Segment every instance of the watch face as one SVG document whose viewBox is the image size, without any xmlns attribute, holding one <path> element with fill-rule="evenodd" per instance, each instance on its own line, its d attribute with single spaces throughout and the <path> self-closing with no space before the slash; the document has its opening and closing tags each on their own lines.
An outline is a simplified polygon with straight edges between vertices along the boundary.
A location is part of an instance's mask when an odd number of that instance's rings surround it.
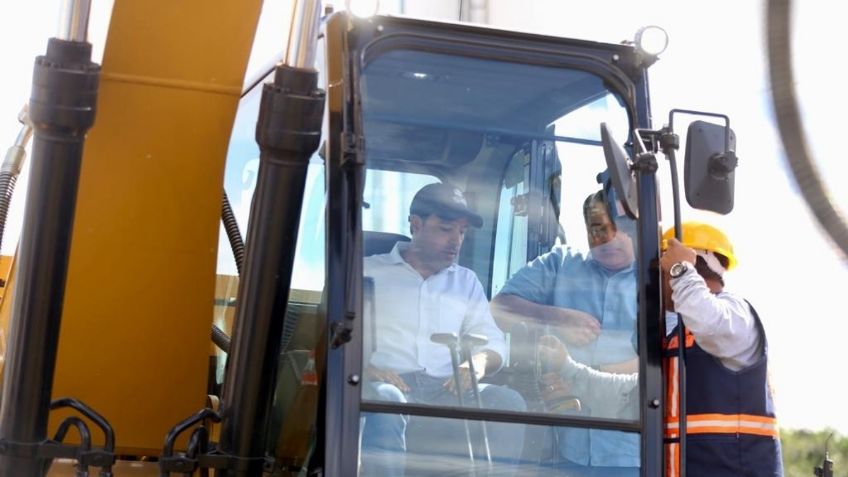
<svg viewBox="0 0 848 477">
<path fill-rule="evenodd" d="M 683 274 L 687 269 L 686 265 L 682 263 L 676 263 L 670 268 L 669 273 L 672 278 L 676 278 Z"/>
</svg>

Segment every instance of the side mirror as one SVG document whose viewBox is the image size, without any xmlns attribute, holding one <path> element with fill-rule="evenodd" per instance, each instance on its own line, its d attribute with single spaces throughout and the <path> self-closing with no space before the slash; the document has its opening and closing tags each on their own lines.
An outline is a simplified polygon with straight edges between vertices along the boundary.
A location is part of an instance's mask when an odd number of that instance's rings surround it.
<svg viewBox="0 0 848 477">
<path fill-rule="evenodd" d="M 638 219 L 638 207 L 637 190 L 635 178 L 630 169 L 630 162 L 625 152 L 621 146 L 613 140 L 612 136 L 606 123 L 601 123 L 601 140 L 609 174 L 616 195 L 622 203 L 628 216 L 634 219 Z"/>
<path fill-rule="evenodd" d="M 693 121 L 688 128 L 685 153 L 684 174 L 685 193 L 687 201 L 694 208 L 725 214 L 731 212 L 734 206 L 734 171 L 738 162 L 735 153 L 735 134 L 729 127 L 703 121 Z"/>
</svg>

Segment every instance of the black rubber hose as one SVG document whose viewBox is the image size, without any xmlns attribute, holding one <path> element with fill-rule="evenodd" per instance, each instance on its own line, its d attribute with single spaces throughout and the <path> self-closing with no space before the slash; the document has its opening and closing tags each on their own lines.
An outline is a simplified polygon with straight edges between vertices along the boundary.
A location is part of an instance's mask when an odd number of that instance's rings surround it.
<svg viewBox="0 0 848 477">
<path fill-rule="evenodd" d="M 243 239 L 240 233 L 238 225 L 225 189 L 222 194 L 222 212 L 221 219 L 231 246 L 235 260 L 238 273 L 240 276 L 244 260 L 245 250 Z"/>
<path fill-rule="evenodd" d="M 222 208 L 221 219 L 231 246 L 236 264 L 238 274 L 241 275 L 242 266 L 244 259 L 245 250 L 243 240 L 239 230 L 237 222 L 227 195 L 226 190 L 222 191 Z M 225 352 L 229 353 L 231 340 L 227 334 L 213 323 L 211 330 L 211 336 L 213 343 Z"/>
<path fill-rule="evenodd" d="M 832 202 L 809 152 L 794 87 L 794 77 L 791 50 L 791 0 L 769 0 L 766 13 L 768 58 L 773 102 L 779 131 L 790 168 L 803 197 L 821 226 L 842 251 L 844 258 L 848 259 L 848 226 L 845 221 L 844 216 Z"/>
<path fill-rule="evenodd" d="M 217 326 L 213 324 L 211 330 L 211 338 L 214 344 L 224 352 L 229 353 L 230 349 L 231 338 L 222 330 Z"/>
</svg>

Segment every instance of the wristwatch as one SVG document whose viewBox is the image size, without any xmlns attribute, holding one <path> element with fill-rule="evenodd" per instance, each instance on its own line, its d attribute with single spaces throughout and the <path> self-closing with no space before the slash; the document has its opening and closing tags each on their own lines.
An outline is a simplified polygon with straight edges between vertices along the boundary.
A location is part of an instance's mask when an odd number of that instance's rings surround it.
<svg viewBox="0 0 848 477">
<path fill-rule="evenodd" d="M 677 278 L 683 275 L 689 268 L 688 262 L 677 262 L 671 266 L 669 270 L 669 274 L 671 278 Z"/>
</svg>

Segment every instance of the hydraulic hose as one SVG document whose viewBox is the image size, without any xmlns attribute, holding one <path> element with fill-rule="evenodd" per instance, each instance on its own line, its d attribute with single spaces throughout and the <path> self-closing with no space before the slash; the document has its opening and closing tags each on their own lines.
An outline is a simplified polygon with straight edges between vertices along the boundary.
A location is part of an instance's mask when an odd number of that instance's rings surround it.
<svg viewBox="0 0 848 477">
<path fill-rule="evenodd" d="M 768 58 L 772 95 L 778 127 L 790 169 L 803 197 L 820 225 L 842 251 L 844 259 L 848 259 L 848 226 L 841 211 L 832 202 L 809 151 L 794 88 L 794 78 L 791 49 L 791 0 L 768 0 L 766 15 Z"/>
<path fill-rule="evenodd" d="M 229 353 L 230 349 L 231 339 L 224 331 L 217 326 L 213 324 L 211 330 L 211 338 L 214 344 L 224 352 Z"/>
<path fill-rule="evenodd" d="M 241 275 L 242 266 L 244 259 L 245 249 L 243 240 L 239 230 L 237 222 L 225 189 L 222 194 L 222 211 L 221 220 L 228 238 L 235 260 L 238 274 Z M 231 338 L 221 329 L 217 326 L 213 324 L 211 330 L 211 338 L 214 344 L 224 352 L 229 353 L 230 349 Z M 3 176 L 0 176 L 1 181 Z"/>
<path fill-rule="evenodd" d="M 9 209 L 14 190 L 15 184 L 17 179 L 17 175 L 5 170 L 6 161 L 4 161 L 4 166 L 2 171 L 0 171 L 0 248 L 2 245 L 2 241 Z M 11 147 L 6 156 L 7 161 L 13 154 L 22 158 L 26 155 L 24 149 L 18 149 L 13 151 Z"/>
<path fill-rule="evenodd" d="M 19 121 L 23 124 L 15 142 L 7 151 L 1 167 L 0 165 L 0 246 L 1 248 L 8 212 L 12 198 L 16 181 L 21 170 L 26 157 L 26 146 L 32 136 L 33 130 L 32 125 L 29 120 L 28 111 L 28 107 L 24 106 L 18 116 Z"/>
<path fill-rule="evenodd" d="M 223 190 L 222 197 L 222 212 L 221 219 L 233 253 L 237 269 L 239 275 L 241 275 L 242 267 L 244 262 L 245 248 L 243 240 L 239 230 L 238 225 L 225 189 Z"/>
</svg>

